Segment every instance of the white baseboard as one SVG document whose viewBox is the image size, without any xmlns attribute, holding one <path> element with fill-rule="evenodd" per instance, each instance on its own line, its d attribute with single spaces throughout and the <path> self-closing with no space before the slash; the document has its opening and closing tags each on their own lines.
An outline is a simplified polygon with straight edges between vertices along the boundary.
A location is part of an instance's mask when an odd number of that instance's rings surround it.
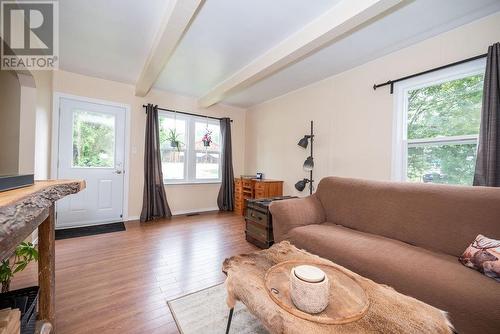
<svg viewBox="0 0 500 334">
<path fill-rule="evenodd" d="M 186 215 L 186 214 L 201 213 L 215 211 L 219 211 L 219 208 L 217 207 L 211 207 L 207 208 L 193 209 L 185 210 L 181 210 L 173 211 L 172 214 L 173 216 Z M 138 216 L 130 216 L 125 220 L 128 221 L 138 220 L 141 218 Z"/>
<path fill-rule="evenodd" d="M 197 209 L 183 210 L 173 211 L 172 214 L 173 216 L 190 214 L 195 213 L 201 213 L 213 211 L 219 211 L 219 208 L 217 207 L 212 207 L 208 208 L 203 208 Z"/>
</svg>

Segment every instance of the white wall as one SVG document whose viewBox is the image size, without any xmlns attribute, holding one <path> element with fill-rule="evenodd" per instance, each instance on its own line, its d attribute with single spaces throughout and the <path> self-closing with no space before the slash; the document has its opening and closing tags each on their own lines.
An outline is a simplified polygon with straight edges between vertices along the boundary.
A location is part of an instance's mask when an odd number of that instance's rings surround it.
<svg viewBox="0 0 500 334">
<path fill-rule="evenodd" d="M 387 87 L 374 91 L 372 85 L 484 53 L 491 44 L 500 41 L 500 14 L 495 14 L 388 55 L 288 94 L 249 109 L 247 115 L 245 173 L 252 174 L 257 171 L 264 172 L 267 177 L 285 180 L 285 194 L 298 194 L 293 187 L 294 183 L 307 175 L 302 169 L 303 160 L 307 157 L 307 153 L 297 145 L 297 141 L 309 130 L 309 120 L 314 120 L 316 127 L 315 158 L 315 180 L 319 181 L 323 176 L 332 175 L 390 180 L 391 172 L 391 154 L 393 118 L 393 98 Z M 352 52 L 357 52 L 354 45 Z"/>
<path fill-rule="evenodd" d="M 163 107 L 218 117 L 226 116 L 233 119 L 232 128 L 233 152 L 233 164 L 235 175 L 242 174 L 244 169 L 245 125 L 245 110 L 238 108 L 220 105 L 205 109 L 198 108 L 196 99 L 163 91 L 153 90 L 144 98 L 136 97 L 132 85 L 56 70 L 53 74 L 53 91 L 57 92 L 116 102 L 130 105 L 131 109 L 130 154 L 130 164 L 129 169 L 126 173 L 130 181 L 128 213 L 130 217 L 137 218 L 142 208 L 144 136 L 146 115 L 142 105 L 148 103 L 158 104 Z M 216 199 L 221 184 L 201 184 L 199 185 L 166 185 L 166 192 L 170 207 L 174 214 L 196 211 L 217 209 Z"/>
</svg>

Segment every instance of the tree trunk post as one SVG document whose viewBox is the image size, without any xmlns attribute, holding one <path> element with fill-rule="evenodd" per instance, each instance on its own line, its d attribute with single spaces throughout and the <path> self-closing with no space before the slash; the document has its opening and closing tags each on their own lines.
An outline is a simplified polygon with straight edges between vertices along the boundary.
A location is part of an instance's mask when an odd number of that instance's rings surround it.
<svg viewBox="0 0 500 334">
<path fill-rule="evenodd" d="M 38 232 L 39 261 L 38 262 L 38 276 L 40 289 L 39 304 L 39 312 L 38 316 L 39 320 L 49 321 L 53 327 L 53 333 L 55 333 L 55 214 L 54 205 L 53 203 L 49 210 L 49 215 L 39 227 Z"/>
</svg>

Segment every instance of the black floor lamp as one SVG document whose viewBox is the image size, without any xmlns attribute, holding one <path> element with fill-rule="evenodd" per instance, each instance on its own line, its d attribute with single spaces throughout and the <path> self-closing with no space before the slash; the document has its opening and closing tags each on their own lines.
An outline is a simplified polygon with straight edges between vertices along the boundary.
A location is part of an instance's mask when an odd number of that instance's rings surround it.
<svg viewBox="0 0 500 334">
<path fill-rule="evenodd" d="M 303 191 L 305 189 L 307 182 L 309 185 L 310 195 L 313 191 L 313 170 L 314 166 L 313 153 L 313 145 L 314 139 L 313 124 L 312 120 L 310 123 L 310 135 L 305 135 L 298 143 L 299 146 L 306 149 L 309 143 L 309 139 L 311 141 L 310 148 L 310 154 L 304 162 L 303 167 L 304 170 L 309 172 L 309 179 L 305 178 L 299 181 L 295 184 L 295 188 L 299 191 Z"/>
</svg>

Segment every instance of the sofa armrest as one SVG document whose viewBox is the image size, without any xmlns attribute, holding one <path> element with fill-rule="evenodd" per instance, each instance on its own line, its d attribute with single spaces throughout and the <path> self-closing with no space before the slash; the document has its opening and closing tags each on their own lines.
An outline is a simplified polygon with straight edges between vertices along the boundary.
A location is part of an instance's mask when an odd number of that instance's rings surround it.
<svg viewBox="0 0 500 334">
<path fill-rule="evenodd" d="M 314 193 L 313 195 L 303 198 L 299 198 L 277 201 L 272 202 L 269 208 L 272 215 L 272 219 L 274 238 L 274 242 L 279 242 L 288 238 L 288 233 L 294 228 L 311 224 L 319 224 L 325 222 L 325 214 L 322 205 Z"/>
</svg>

